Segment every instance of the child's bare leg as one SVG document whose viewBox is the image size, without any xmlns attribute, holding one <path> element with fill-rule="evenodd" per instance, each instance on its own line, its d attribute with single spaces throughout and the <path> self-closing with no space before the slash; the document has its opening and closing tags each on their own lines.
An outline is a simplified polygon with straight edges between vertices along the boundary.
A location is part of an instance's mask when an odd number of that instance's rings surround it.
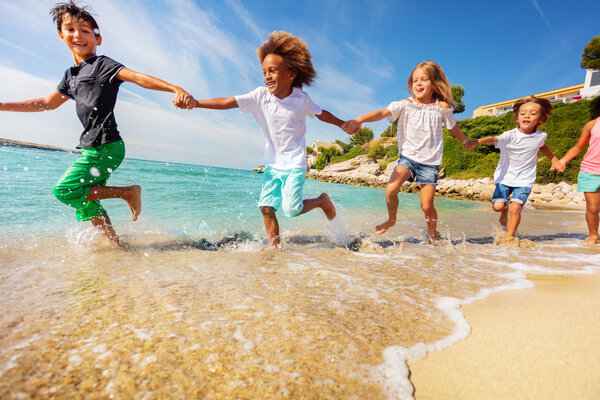
<svg viewBox="0 0 600 400">
<path fill-rule="evenodd" d="M 92 186 L 91 190 L 86 199 L 86 201 L 93 201 L 111 198 L 119 198 L 124 200 L 128 203 L 133 215 L 133 221 L 136 221 L 141 211 L 142 206 L 141 195 L 141 187 L 137 184 L 132 186 L 123 187 L 97 186 Z"/>
<path fill-rule="evenodd" d="M 434 206 L 434 199 L 435 197 L 436 185 L 420 185 L 421 189 L 421 206 L 425 216 L 428 229 L 428 233 L 430 238 L 434 239 L 438 239 L 437 227 L 437 223 L 438 215 L 436 210 Z"/>
<path fill-rule="evenodd" d="M 261 206 L 260 209 L 261 213 L 262 213 L 265 226 L 269 239 L 271 245 L 276 247 L 280 244 L 279 227 L 274 208 L 273 207 Z"/>
<path fill-rule="evenodd" d="M 325 214 L 328 220 L 333 220 L 336 215 L 336 210 L 334 205 L 327 193 L 322 193 L 320 196 L 314 199 L 307 199 L 303 200 L 303 208 L 298 215 L 303 214 L 315 208 L 321 208 Z"/>
<path fill-rule="evenodd" d="M 500 225 L 505 227 L 507 226 L 508 218 L 508 207 L 507 207 L 505 202 L 494 202 L 493 205 L 493 210 L 497 212 L 500 212 L 500 216 L 499 221 Z"/>
<path fill-rule="evenodd" d="M 116 244 L 120 244 L 119 239 L 115 232 L 111 222 L 107 214 L 103 214 L 95 217 L 90 220 L 90 221 L 94 227 L 96 227 L 107 239 Z"/>
<path fill-rule="evenodd" d="M 598 233 L 600 218 L 600 191 L 595 192 L 583 192 L 586 200 L 586 220 L 588 227 L 589 234 L 588 239 L 584 240 L 584 244 L 588 245 L 592 245 L 598 242 L 599 236 L 599 231 Z"/>
<path fill-rule="evenodd" d="M 380 234 L 384 233 L 396 223 L 397 210 L 399 202 L 398 198 L 398 194 L 403 183 L 409 179 L 410 179 L 411 173 L 406 167 L 398 166 L 394 170 L 389 179 L 386 189 L 386 200 L 388 211 L 388 220 L 381 224 L 376 226 L 376 232 Z"/>
<path fill-rule="evenodd" d="M 521 219 L 521 215 L 522 205 L 514 201 L 509 204 L 508 208 L 509 218 L 508 217 L 507 232 L 506 239 L 509 239 L 513 237 L 517 229 Z"/>
</svg>

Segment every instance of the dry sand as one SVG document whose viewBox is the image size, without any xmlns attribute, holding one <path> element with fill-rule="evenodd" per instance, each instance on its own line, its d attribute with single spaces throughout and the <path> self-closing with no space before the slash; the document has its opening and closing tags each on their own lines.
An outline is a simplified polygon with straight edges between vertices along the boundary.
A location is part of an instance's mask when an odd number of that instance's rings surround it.
<svg viewBox="0 0 600 400">
<path fill-rule="evenodd" d="M 600 273 L 592 275 L 564 276 L 531 275 L 527 278 L 534 282 L 534 288 L 497 294 L 481 302 L 461 308 L 472 328 L 471 334 L 467 339 L 441 351 L 429 353 L 425 359 L 410 361 L 409 366 L 416 399 L 600 399 Z"/>
</svg>

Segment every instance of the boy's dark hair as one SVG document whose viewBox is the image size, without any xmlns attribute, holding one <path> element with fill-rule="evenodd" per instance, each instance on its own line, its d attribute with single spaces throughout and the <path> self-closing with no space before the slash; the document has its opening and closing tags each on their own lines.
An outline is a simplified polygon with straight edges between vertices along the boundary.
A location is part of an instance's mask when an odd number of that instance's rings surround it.
<svg viewBox="0 0 600 400">
<path fill-rule="evenodd" d="M 292 83 L 292 87 L 302 88 L 305 83 L 309 87 L 317 75 L 311 60 L 312 56 L 303 40 L 284 31 L 274 31 L 269 36 L 268 40 L 263 43 L 257 50 L 257 56 L 262 64 L 266 56 L 270 54 L 276 54 L 282 57 L 285 66 L 296 74 L 296 76 Z"/>
<path fill-rule="evenodd" d="M 522 106 L 527 103 L 533 103 L 537 104 L 541 106 L 541 117 L 538 126 L 547 121 L 548 118 L 552 113 L 553 108 L 551 102 L 547 99 L 535 97 L 534 95 L 528 97 L 517 100 L 513 106 L 514 119 L 517 121 L 519 111 Z"/>
<path fill-rule="evenodd" d="M 599 96 L 592 100 L 590 107 L 591 111 L 591 114 L 590 119 L 593 120 L 597 119 L 600 115 L 600 96 Z"/>
<path fill-rule="evenodd" d="M 89 7 L 80 7 L 75 4 L 73 0 L 71 0 L 65 3 L 57 3 L 49 12 L 57 26 L 57 29 L 60 33 L 63 21 L 63 17 L 67 14 L 71 16 L 75 20 L 82 20 L 90 23 L 90 25 L 96 37 L 100 35 L 99 26 L 89 11 Z"/>
</svg>

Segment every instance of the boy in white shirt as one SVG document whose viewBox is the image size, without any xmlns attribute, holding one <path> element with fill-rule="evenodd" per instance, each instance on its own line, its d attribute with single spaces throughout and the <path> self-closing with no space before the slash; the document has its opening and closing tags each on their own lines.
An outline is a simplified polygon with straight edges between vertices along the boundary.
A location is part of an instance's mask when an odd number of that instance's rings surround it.
<svg viewBox="0 0 600 400">
<path fill-rule="evenodd" d="M 493 210 L 501 213 L 499 221 L 502 226 L 507 227 L 506 239 L 512 239 L 520 223 L 522 207 L 526 202 L 536 178 L 537 166 L 537 155 L 538 151 L 550 159 L 554 168 L 558 167 L 558 160 L 545 144 L 547 133 L 536 130 L 538 126 L 544 123 L 552 112 L 552 106 L 549 100 L 531 96 L 526 98 L 519 99 L 513 106 L 514 117 L 517 122 L 517 128 L 507 131 L 500 135 L 481 138 L 477 140 L 477 145 L 495 144 L 496 148 L 500 149 L 501 156 L 494 174 L 496 188 L 492 198 Z M 510 205 L 507 206 L 508 199 L 511 194 Z"/>
<path fill-rule="evenodd" d="M 306 93 L 301 90 L 303 84 L 310 85 L 316 76 L 311 60 L 311 55 L 303 41 L 286 32 L 280 31 L 271 33 L 267 41 L 257 49 L 257 55 L 261 63 L 266 87 L 260 87 L 246 94 L 228 98 L 216 98 L 205 100 L 196 100 L 190 108 L 228 109 L 239 107 L 242 112 L 251 112 L 259 124 L 266 140 L 264 159 L 266 164 L 259 204 L 271 245 L 276 247 L 280 242 L 279 227 L 275 212 L 281 205 L 285 216 L 293 217 L 307 212 L 315 208 L 321 208 L 330 221 L 336 216 L 335 207 L 327 194 L 323 193 L 315 199 L 302 199 L 302 192 L 306 171 L 306 145 L 305 140 L 306 130 L 305 115 L 315 116 L 322 121 L 342 127 L 345 122 L 317 106 Z"/>
</svg>

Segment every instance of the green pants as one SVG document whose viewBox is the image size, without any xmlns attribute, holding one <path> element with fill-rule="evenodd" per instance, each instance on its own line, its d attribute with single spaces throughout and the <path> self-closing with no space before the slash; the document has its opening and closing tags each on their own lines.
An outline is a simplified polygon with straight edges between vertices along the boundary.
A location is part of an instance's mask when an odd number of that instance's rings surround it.
<svg viewBox="0 0 600 400">
<path fill-rule="evenodd" d="M 53 194 L 62 202 L 76 209 L 77 221 L 88 221 L 93 218 L 106 213 L 99 201 L 85 201 L 93 186 L 105 186 L 108 179 L 121 163 L 125 155 L 124 141 L 120 140 L 91 148 L 81 149 L 81 155 L 65 172 L 52 189 Z"/>
</svg>

